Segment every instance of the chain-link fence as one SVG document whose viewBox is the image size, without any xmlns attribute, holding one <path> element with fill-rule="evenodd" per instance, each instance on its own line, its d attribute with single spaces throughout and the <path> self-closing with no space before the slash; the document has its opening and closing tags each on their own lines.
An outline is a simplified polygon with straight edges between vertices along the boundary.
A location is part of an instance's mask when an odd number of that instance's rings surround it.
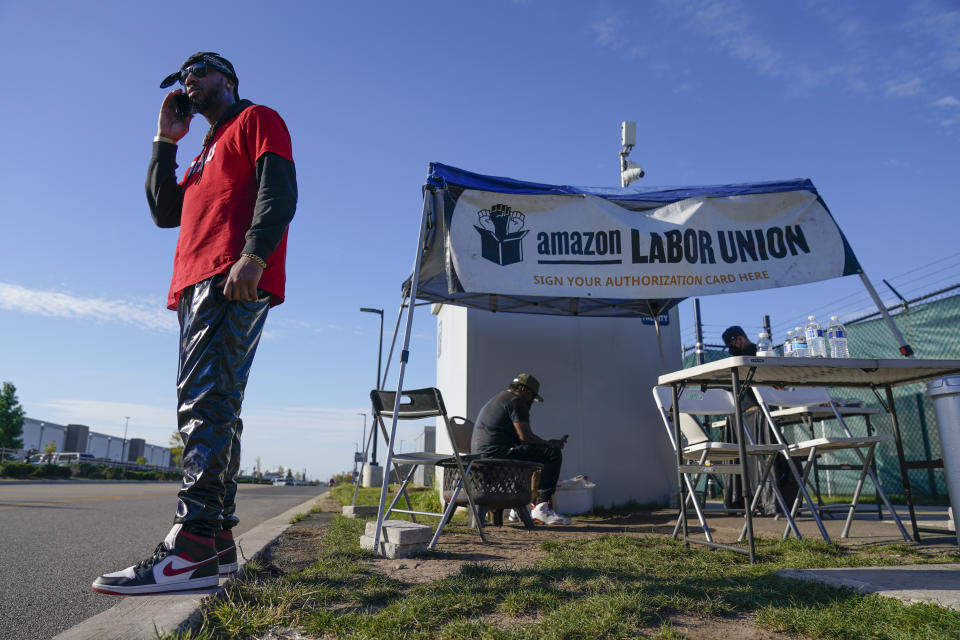
<svg viewBox="0 0 960 640">
<path fill-rule="evenodd" d="M 945 358 L 960 359 L 960 295 L 955 294 L 949 297 L 913 304 L 909 303 L 892 312 L 895 323 L 913 349 L 917 358 Z M 925 394 L 925 385 L 921 383 L 894 388 L 893 393 L 906 460 L 911 461 L 929 461 L 938 459 L 942 456 L 933 403 Z M 863 319 L 846 325 L 851 358 L 899 358 L 899 347 L 882 317 Z M 878 476 L 888 494 L 903 493 L 903 487 L 895 444 L 890 441 L 878 445 L 875 454 Z M 873 434 L 892 434 L 892 424 L 885 408 L 874 393 L 867 389 L 840 388 L 831 390 L 831 395 L 843 398 L 856 398 L 866 407 L 876 408 L 881 412 L 869 419 Z M 943 469 L 912 469 L 908 471 L 913 495 L 936 498 L 948 494 Z M 821 489 L 824 495 L 849 495 L 854 491 L 858 472 L 830 470 L 819 473 Z M 847 451 L 831 454 L 825 464 L 859 464 L 854 452 Z M 815 424 L 815 435 L 842 435 L 834 420 Z M 847 423 L 855 435 L 867 435 L 866 418 L 847 418 Z M 706 348 L 703 353 L 705 363 L 728 357 L 727 352 L 716 348 Z M 695 366 L 696 354 L 689 353 L 684 356 L 684 367 Z M 799 438 L 801 434 L 786 432 L 788 437 Z M 869 482 L 864 490 L 873 493 Z"/>
</svg>

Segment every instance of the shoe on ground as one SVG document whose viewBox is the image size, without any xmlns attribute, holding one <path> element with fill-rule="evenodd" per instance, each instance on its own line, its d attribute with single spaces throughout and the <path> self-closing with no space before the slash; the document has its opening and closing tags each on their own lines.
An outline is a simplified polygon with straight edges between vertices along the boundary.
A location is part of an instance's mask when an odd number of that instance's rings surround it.
<svg viewBox="0 0 960 640">
<path fill-rule="evenodd" d="M 102 575 L 93 582 L 92 589 L 97 592 L 112 595 L 143 595 L 210 588 L 218 586 L 219 578 L 217 555 L 214 539 L 182 531 L 182 524 L 177 524 L 157 547 L 153 555 L 126 569 Z"/>
<path fill-rule="evenodd" d="M 220 576 L 228 576 L 237 572 L 238 568 L 237 549 L 231 530 L 222 530 L 216 533 L 214 540 L 217 554 Z"/>
<path fill-rule="evenodd" d="M 546 525 L 568 525 L 573 522 L 570 518 L 557 513 L 551 508 L 548 502 L 543 502 L 536 505 L 531 513 L 531 517 L 535 523 Z"/>
</svg>

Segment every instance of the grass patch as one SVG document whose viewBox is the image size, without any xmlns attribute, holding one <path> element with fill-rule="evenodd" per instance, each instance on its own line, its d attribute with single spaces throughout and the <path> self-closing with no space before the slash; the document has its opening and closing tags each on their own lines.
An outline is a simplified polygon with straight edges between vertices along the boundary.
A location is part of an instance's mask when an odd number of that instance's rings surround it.
<svg viewBox="0 0 960 640">
<path fill-rule="evenodd" d="M 960 561 L 958 552 L 930 556 L 905 543 L 849 549 L 814 540 L 757 539 L 757 563 L 751 566 L 740 553 L 690 548 L 668 538 L 614 535 L 543 544 L 545 554 L 531 569 L 501 570 L 482 565 L 464 565 L 459 574 L 431 583 L 411 585 L 378 574 L 357 561 L 370 555 L 358 547 L 366 521 L 335 516 L 320 545 L 316 562 L 299 573 L 281 576 L 261 565 L 247 563 L 243 579 L 232 583 L 224 597 L 203 606 L 200 628 L 166 640 L 218 640 L 261 637 L 271 628 L 293 628 L 310 637 L 346 639 L 401 637 L 407 640 L 450 639 L 502 640 L 651 638 L 679 640 L 685 637 L 669 622 L 674 614 L 711 619 L 753 617 L 763 628 L 809 638 L 870 638 L 885 640 L 960 638 L 960 613 L 931 605 L 905 605 L 895 600 L 814 583 L 776 577 L 777 569 L 873 566 Z M 409 492 L 416 510 L 439 508 L 435 491 L 422 489 Z M 357 504 L 377 504 L 381 493 L 378 488 L 361 489 Z M 333 488 L 332 495 L 348 505 L 354 496 L 351 484 Z M 634 511 L 641 505 L 624 505 L 625 510 Z"/>
<path fill-rule="evenodd" d="M 298 513 L 291 518 L 290 523 L 291 524 L 295 524 L 301 521 L 306 518 L 306 514 L 304 513 Z"/>
<path fill-rule="evenodd" d="M 742 556 L 729 552 L 685 548 L 679 543 L 663 537 L 636 538 L 618 535 L 558 543 L 545 543 L 546 556 L 530 569 L 508 571 L 466 564 L 459 574 L 433 583 L 412 586 L 376 574 L 356 561 L 365 555 L 358 543 L 365 522 L 336 516 L 321 544 L 318 560 L 304 571 L 273 580 L 255 569 L 229 588 L 226 597 L 205 607 L 201 628 L 180 639 L 205 640 L 261 636 L 272 627 L 291 627 L 313 637 L 354 639 L 388 637 L 424 640 L 435 638 L 518 639 L 555 638 L 634 638 L 644 629 L 665 640 L 683 637 L 667 622 L 673 612 L 710 618 L 750 614 L 765 628 L 813 638 L 943 639 L 960 637 L 960 613 L 929 605 L 905 605 L 895 600 L 807 582 L 779 578 L 773 573 L 780 568 L 846 567 L 957 561 L 957 553 L 931 558 L 906 545 L 877 546 L 856 551 L 812 540 L 757 540 L 758 563 L 750 566 Z"/>
</svg>

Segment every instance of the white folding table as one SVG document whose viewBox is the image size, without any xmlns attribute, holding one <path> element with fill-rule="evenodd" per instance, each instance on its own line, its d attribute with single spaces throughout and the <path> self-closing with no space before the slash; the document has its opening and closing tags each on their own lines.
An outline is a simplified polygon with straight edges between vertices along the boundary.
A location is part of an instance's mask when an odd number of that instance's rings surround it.
<svg viewBox="0 0 960 640">
<path fill-rule="evenodd" d="M 658 384 L 672 386 L 674 393 L 674 410 L 677 411 L 677 398 L 684 387 L 693 385 L 732 388 L 736 407 L 734 433 L 741 449 L 741 460 L 746 460 L 743 432 L 743 420 L 740 402 L 742 394 L 754 386 L 857 388 L 871 388 L 883 404 L 879 391 L 885 392 L 887 410 L 890 414 L 903 484 L 915 541 L 919 541 L 920 529 L 917 524 L 907 468 L 925 467 L 925 463 L 908 463 L 905 458 L 892 390 L 896 386 L 922 382 L 960 373 L 960 359 L 872 359 L 802 358 L 735 356 L 658 376 Z M 754 562 L 754 548 L 752 514 L 746 509 L 747 549 L 688 537 L 686 501 L 682 476 L 684 463 L 678 449 L 677 459 L 680 514 L 685 543 L 693 542 L 745 552 Z M 749 505 L 751 500 L 749 483 L 743 478 L 745 504 Z M 674 429 L 679 431 L 679 415 L 674 415 Z M 951 496 L 952 500 L 960 501 L 960 496 Z M 679 432 L 674 434 L 679 443 Z"/>
</svg>

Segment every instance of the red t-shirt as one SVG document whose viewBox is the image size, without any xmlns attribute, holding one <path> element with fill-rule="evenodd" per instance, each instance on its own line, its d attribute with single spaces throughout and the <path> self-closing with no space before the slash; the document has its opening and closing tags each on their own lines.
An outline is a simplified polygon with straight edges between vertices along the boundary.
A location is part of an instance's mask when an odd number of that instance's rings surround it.
<svg viewBox="0 0 960 640">
<path fill-rule="evenodd" d="M 293 162 L 290 136 L 284 121 L 276 112 L 266 106 L 254 105 L 246 109 L 218 128 L 213 138 L 187 169 L 180 184 L 183 188 L 183 202 L 179 235 L 174 260 L 174 267 L 167 308 L 176 309 L 181 291 L 185 288 L 212 276 L 224 273 L 238 260 L 245 243 L 245 235 L 251 226 L 258 189 L 256 178 L 256 162 L 265 152 L 271 152 Z M 280 304 L 284 298 L 287 232 L 271 255 L 266 258 L 267 265 L 258 284 L 259 288 L 272 294 L 271 306 Z"/>
</svg>

